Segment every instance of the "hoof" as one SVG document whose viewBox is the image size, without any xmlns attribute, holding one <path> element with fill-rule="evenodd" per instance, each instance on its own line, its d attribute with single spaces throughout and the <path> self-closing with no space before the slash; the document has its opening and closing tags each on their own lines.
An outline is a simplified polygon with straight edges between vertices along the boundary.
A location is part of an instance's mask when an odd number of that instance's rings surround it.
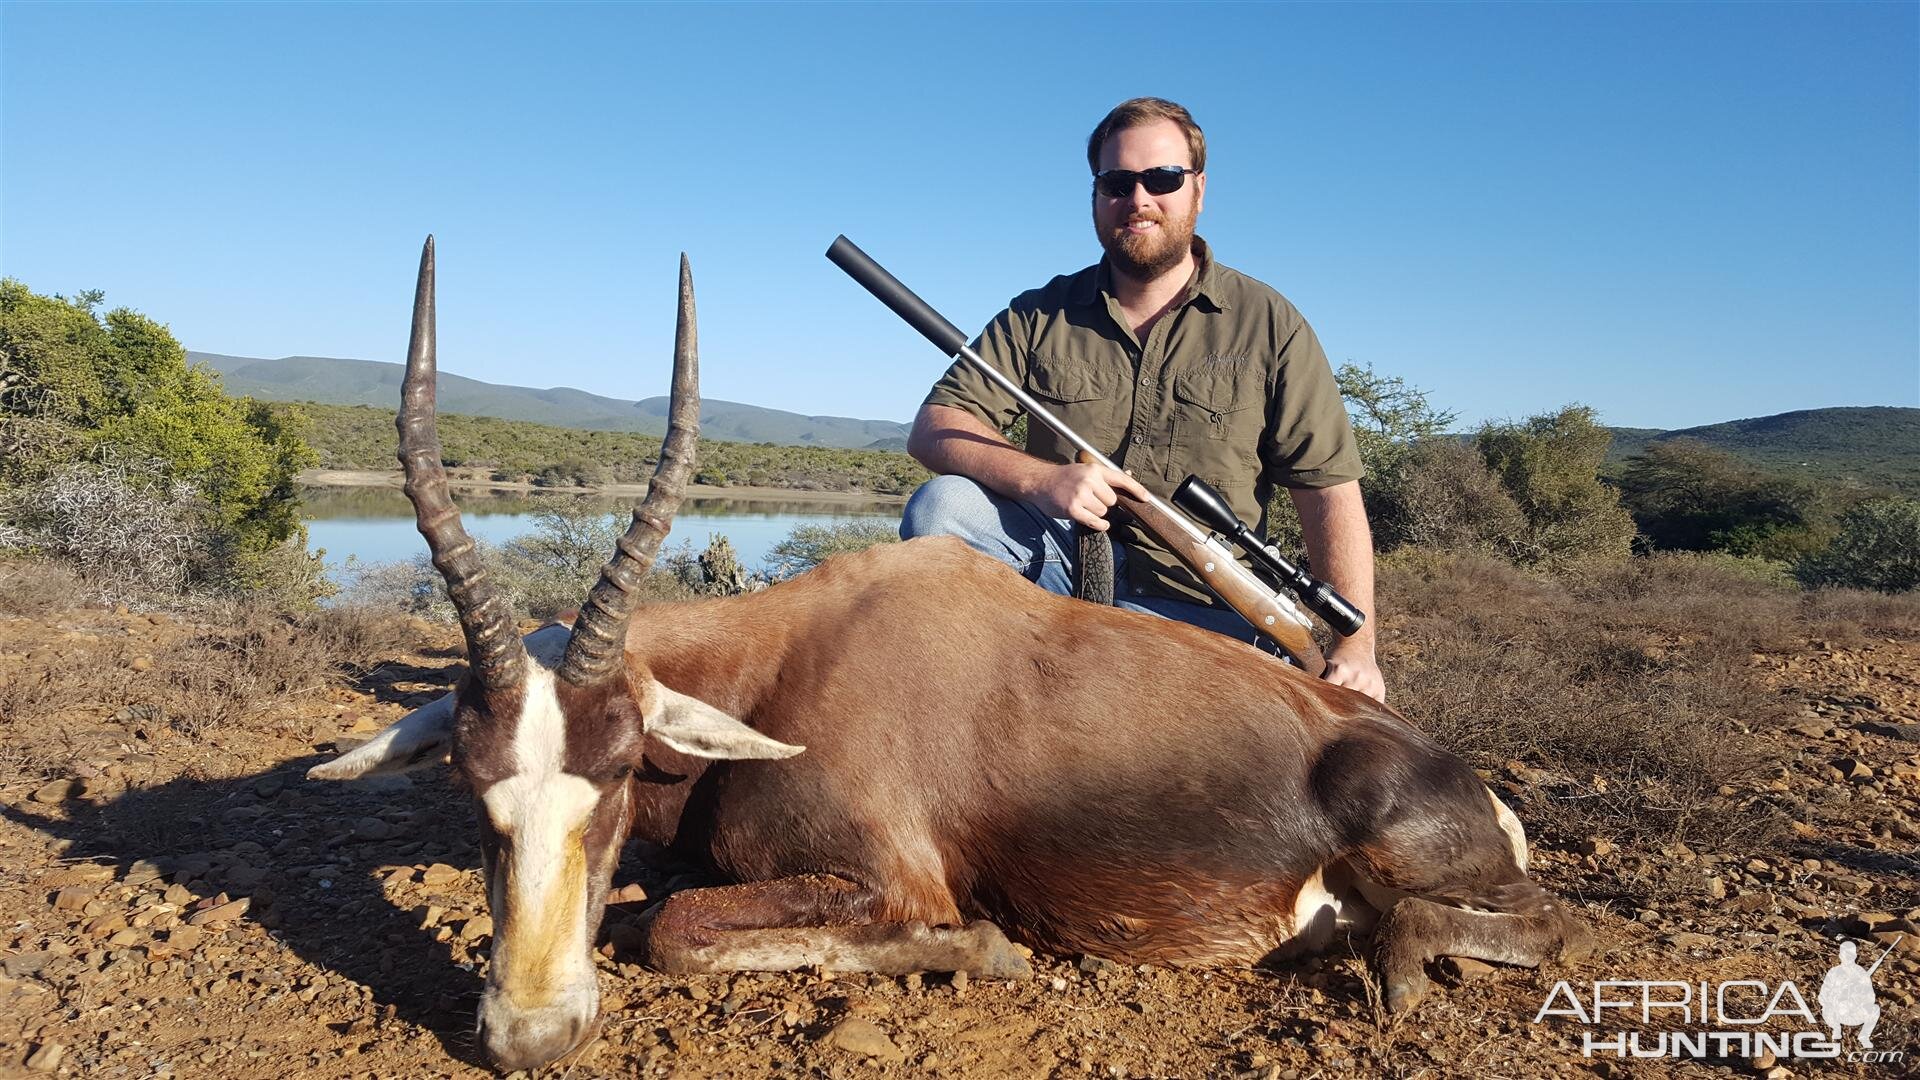
<svg viewBox="0 0 1920 1080">
<path fill-rule="evenodd" d="M 1558 959 L 1564 963 L 1582 963 L 1593 959 L 1599 955 L 1602 950 L 1602 943 L 1596 932 L 1584 925 L 1575 925 L 1567 934 L 1562 944 Z"/>
<path fill-rule="evenodd" d="M 1385 989 L 1385 1009 L 1387 1013 L 1394 1015 L 1402 1014 L 1414 1008 L 1425 996 L 1427 989 L 1427 981 L 1422 975 L 1388 980 Z"/>
<path fill-rule="evenodd" d="M 969 925 L 966 930 L 974 939 L 974 961 L 969 967 L 970 972 L 980 977 L 1019 980 L 1032 977 L 1032 969 L 1026 957 L 1004 934 L 996 924 L 982 920 Z"/>
</svg>

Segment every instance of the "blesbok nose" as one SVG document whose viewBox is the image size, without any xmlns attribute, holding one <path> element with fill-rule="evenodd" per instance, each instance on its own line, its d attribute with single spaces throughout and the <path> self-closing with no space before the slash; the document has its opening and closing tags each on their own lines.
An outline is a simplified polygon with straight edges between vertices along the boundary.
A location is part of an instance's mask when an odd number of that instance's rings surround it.
<svg viewBox="0 0 1920 1080">
<path fill-rule="evenodd" d="M 567 1009 L 549 1008 L 502 1015 L 497 1010 L 483 1010 L 479 1022 L 479 1041 L 488 1062 L 503 1073 L 536 1068 L 549 1064 L 577 1048 L 589 1031 L 591 1017 Z M 489 1011 L 496 1013 L 490 1018 Z"/>
</svg>

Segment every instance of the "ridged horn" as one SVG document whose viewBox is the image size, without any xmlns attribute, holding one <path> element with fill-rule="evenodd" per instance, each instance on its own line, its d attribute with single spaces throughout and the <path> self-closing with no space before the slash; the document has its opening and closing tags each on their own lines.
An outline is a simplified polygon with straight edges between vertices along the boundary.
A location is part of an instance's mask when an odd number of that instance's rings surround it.
<svg viewBox="0 0 1920 1080">
<path fill-rule="evenodd" d="M 636 605 L 638 589 L 670 527 L 694 467 L 699 419 L 697 339 L 694 294 L 688 259 L 681 254 L 679 296 L 668 429 L 646 497 L 634 512 L 629 530 L 616 542 L 616 551 L 582 606 L 557 674 L 572 685 L 588 685 L 606 676 L 620 665 L 628 622 Z"/>
<path fill-rule="evenodd" d="M 524 683 L 526 655 L 507 596 L 490 577 L 451 500 L 435 418 L 436 374 L 434 240 L 428 236 L 421 257 L 401 405 L 396 421 L 399 438 L 399 458 L 405 474 L 404 491 L 416 510 L 416 525 L 430 548 L 433 564 L 445 580 L 466 637 L 470 666 L 481 687 L 488 690 L 512 689 Z"/>
</svg>

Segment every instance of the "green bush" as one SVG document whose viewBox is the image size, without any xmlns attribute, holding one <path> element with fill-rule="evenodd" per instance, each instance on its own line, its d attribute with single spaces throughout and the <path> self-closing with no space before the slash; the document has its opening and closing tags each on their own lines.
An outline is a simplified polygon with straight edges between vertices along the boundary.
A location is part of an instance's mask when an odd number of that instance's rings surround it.
<svg viewBox="0 0 1920 1080">
<path fill-rule="evenodd" d="M 188 366 L 185 351 L 165 326 L 125 307 L 97 316 L 98 292 L 71 299 L 35 294 L 17 279 L 0 280 L 0 450 L 0 484 L 19 486 L 41 482 L 85 461 L 111 473 L 127 462 L 151 463 L 133 487 L 158 491 L 179 484 L 191 489 L 195 517 L 214 565 L 194 572 L 192 579 L 235 588 L 272 590 L 287 587 L 293 565 L 279 549 L 304 545 L 294 476 L 316 459 L 304 439 L 305 419 L 294 409 L 227 397 L 213 372 Z M 154 583 L 163 590 L 173 587 L 170 578 Z"/>
<path fill-rule="evenodd" d="M 1892 594 L 1920 588 L 1920 501 L 1896 498 L 1871 499 L 1854 507 L 1840 519 L 1837 536 L 1825 550 L 1799 559 L 1794 568 L 1795 577 L 1808 586 L 1870 589 Z"/>
<path fill-rule="evenodd" d="M 1570 405 L 1554 413 L 1535 416 L 1518 423 L 1483 425 L 1474 442 L 1484 461 L 1527 519 L 1526 530 L 1518 554 L 1522 562 L 1550 566 L 1595 559 L 1623 559 L 1629 556 L 1635 529 L 1632 517 L 1619 503 L 1618 493 L 1600 480 L 1599 471 L 1612 435 L 1586 406 Z"/>
<path fill-rule="evenodd" d="M 1377 544 L 1383 551 L 1409 545 L 1438 550 L 1476 550 L 1505 557 L 1523 549 L 1529 521 L 1474 449 L 1454 439 L 1435 439 L 1420 443 L 1396 462 L 1393 482 L 1367 494 Z"/>
<path fill-rule="evenodd" d="M 899 541 L 898 525 L 890 520 L 854 520 L 822 524 L 801 524 L 769 551 L 768 571 L 773 580 L 784 580 L 804 572 L 835 555 L 863 550 L 882 543 Z"/>
</svg>

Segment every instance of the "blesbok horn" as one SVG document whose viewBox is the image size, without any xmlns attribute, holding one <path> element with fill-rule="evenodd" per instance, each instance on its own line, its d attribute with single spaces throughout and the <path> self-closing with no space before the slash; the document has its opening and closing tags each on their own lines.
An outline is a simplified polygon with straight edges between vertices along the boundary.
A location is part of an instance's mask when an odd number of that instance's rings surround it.
<svg viewBox="0 0 1920 1080">
<path fill-rule="evenodd" d="M 401 407 L 396 419 L 405 491 L 416 511 L 417 526 L 428 545 L 434 565 L 444 578 L 463 627 L 472 672 L 481 687 L 493 691 L 514 689 L 525 680 L 526 654 L 507 595 L 490 576 L 451 499 L 435 417 L 436 373 L 434 242 L 431 235 L 425 240 L 419 269 Z"/>
<path fill-rule="evenodd" d="M 558 670 L 559 678 L 577 687 L 597 681 L 621 662 L 628 622 L 637 602 L 638 589 L 670 527 L 694 467 L 699 419 L 697 340 L 694 294 L 688 259 L 682 253 L 668 432 L 664 437 L 656 469 L 642 504 L 634 512 L 629 530 L 616 542 L 616 551 L 582 606 Z"/>
</svg>

